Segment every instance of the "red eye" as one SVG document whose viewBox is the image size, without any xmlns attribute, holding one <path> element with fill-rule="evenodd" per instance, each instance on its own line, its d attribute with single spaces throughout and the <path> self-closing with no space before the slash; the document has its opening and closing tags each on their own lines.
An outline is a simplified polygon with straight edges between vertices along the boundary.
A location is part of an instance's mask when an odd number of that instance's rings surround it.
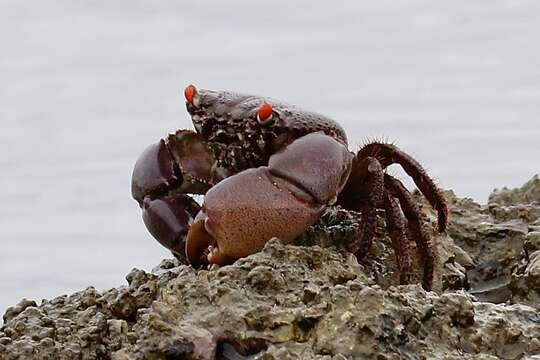
<svg viewBox="0 0 540 360">
<path fill-rule="evenodd" d="M 263 103 L 260 107 L 257 113 L 257 117 L 260 122 L 264 122 L 269 120 L 272 118 L 273 110 L 271 105 L 267 103 Z"/>
<path fill-rule="evenodd" d="M 189 103 L 193 103 L 193 100 L 197 92 L 197 90 L 195 86 L 193 85 L 188 85 L 184 90 L 184 94 L 186 99 Z"/>
</svg>

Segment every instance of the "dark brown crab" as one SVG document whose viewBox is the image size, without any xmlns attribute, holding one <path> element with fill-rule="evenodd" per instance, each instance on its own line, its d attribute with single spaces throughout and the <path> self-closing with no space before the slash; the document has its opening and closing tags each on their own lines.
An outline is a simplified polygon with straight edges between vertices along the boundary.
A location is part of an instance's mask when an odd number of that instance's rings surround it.
<svg viewBox="0 0 540 360">
<path fill-rule="evenodd" d="M 346 135 L 340 125 L 325 116 L 301 110 L 293 106 L 267 98 L 219 91 L 199 90 L 190 84 L 185 90 L 186 104 L 196 131 L 180 130 L 146 149 L 137 162 L 133 173 L 132 194 L 143 210 L 143 220 L 152 235 L 179 258 L 186 257 L 193 266 L 205 263 L 227 264 L 262 249 L 266 241 L 275 236 L 286 242 L 291 242 L 320 216 L 325 207 L 336 203 L 348 209 L 362 212 L 361 236 L 353 250 L 360 257 L 368 251 L 374 237 L 377 209 L 384 209 L 402 283 L 406 281 L 413 265 L 409 240 L 415 241 L 424 266 L 423 287 L 430 290 L 432 283 L 434 258 L 429 229 L 418 206 L 400 181 L 385 173 L 384 169 L 394 163 L 400 164 L 438 213 L 438 231 L 445 231 L 448 216 L 447 205 L 442 193 L 420 164 L 392 144 L 376 142 L 365 145 L 355 154 L 348 151 Z M 206 194 L 202 209 L 188 194 Z"/>
</svg>

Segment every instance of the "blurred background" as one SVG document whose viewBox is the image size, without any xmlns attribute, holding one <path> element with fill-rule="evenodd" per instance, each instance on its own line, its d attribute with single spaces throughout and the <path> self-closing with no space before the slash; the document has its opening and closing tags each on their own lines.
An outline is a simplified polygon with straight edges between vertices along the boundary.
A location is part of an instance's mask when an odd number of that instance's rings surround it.
<svg viewBox="0 0 540 360">
<path fill-rule="evenodd" d="M 168 254 L 145 230 L 138 206 L 130 197 L 130 180 L 133 163 L 146 146 L 178 128 L 191 128 L 181 91 L 189 83 L 208 89 L 227 89 L 282 99 L 335 118 L 346 128 L 352 146 L 368 138 L 388 138 L 417 158 L 444 187 L 484 203 L 493 187 L 521 185 L 540 170 L 538 158 L 540 151 L 540 1 L 509 1 L 499 0 L 436 2 L 425 0 L 361 2 L 267 1 L 67 1 L 44 2 L 0 0 L 0 313 L 26 296 L 37 301 L 91 286 L 104 289 L 124 283 L 123 277 L 133 266 L 149 270 Z"/>
</svg>

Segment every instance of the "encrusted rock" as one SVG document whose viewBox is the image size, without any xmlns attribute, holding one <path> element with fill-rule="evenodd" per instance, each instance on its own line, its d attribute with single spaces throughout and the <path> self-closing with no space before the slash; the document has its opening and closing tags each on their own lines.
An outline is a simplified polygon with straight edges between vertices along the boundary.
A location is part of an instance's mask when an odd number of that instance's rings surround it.
<svg viewBox="0 0 540 360">
<path fill-rule="evenodd" d="M 506 205 L 529 204 L 535 202 L 540 204 L 540 179 L 539 175 L 536 175 L 520 188 L 512 189 L 505 188 L 501 189 L 496 189 L 489 197 L 489 203 L 497 203 L 501 205 Z"/>
<path fill-rule="evenodd" d="M 128 285 L 102 292 L 90 287 L 82 291 L 48 300 L 39 305 L 26 299 L 6 311 L 0 334 L 0 359 L 95 359 L 110 358 L 116 360 L 156 359 L 385 359 L 540 359 L 540 200 L 540 182 L 536 176 L 520 189 L 495 191 L 487 205 L 482 206 L 469 199 L 460 199 L 448 191 L 452 221 L 447 234 L 434 237 L 437 254 L 436 292 L 426 292 L 418 285 L 398 285 L 394 267 L 394 254 L 384 230 L 384 217 L 379 218 L 378 239 L 361 264 L 349 251 L 358 233 L 358 215 L 339 208 L 329 208 L 319 222 L 300 237 L 298 246 L 284 245 L 277 239 L 270 241 L 261 252 L 240 260 L 229 266 L 197 270 L 174 259 L 166 259 L 150 273 L 135 269 L 127 275 Z M 425 206 L 431 220 L 436 216 Z"/>
</svg>

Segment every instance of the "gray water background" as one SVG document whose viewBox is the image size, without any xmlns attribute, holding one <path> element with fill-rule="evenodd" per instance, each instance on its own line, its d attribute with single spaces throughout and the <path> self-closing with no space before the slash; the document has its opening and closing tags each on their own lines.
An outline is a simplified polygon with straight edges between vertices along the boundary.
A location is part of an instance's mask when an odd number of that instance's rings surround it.
<svg viewBox="0 0 540 360">
<path fill-rule="evenodd" d="M 38 301 L 94 285 L 100 290 L 123 284 L 125 275 L 133 266 L 149 270 L 168 254 L 148 235 L 141 221 L 139 209 L 130 196 L 130 175 L 135 160 L 144 147 L 175 129 L 192 127 L 184 107 L 181 91 L 189 82 L 209 89 L 226 89 L 275 97 L 332 116 L 343 124 L 353 145 L 377 136 L 397 140 L 399 145 L 425 165 L 443 186 L 484 203 L 492 187 L 519 186 L 539 171 L 540 107 L 540 1 L 376 1 L 370 2 L 262 1 L 0 1 L 0 313 L 24 296 Z"/>
</svg>

